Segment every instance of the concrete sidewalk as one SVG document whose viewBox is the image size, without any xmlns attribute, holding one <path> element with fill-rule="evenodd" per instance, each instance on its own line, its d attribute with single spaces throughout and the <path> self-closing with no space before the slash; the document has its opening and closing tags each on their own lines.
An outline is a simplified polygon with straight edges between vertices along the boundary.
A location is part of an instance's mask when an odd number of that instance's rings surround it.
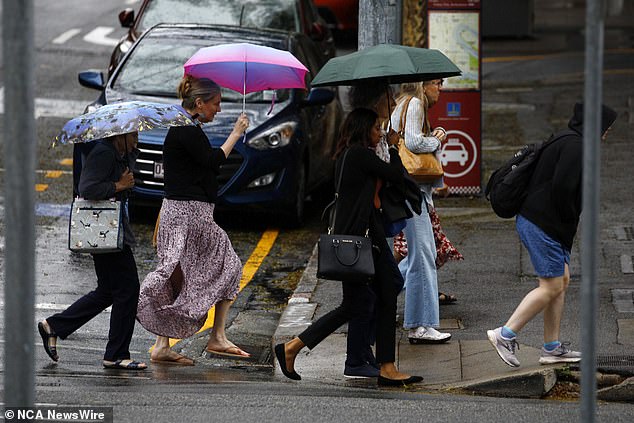
<svg viewBox="0 0 634 423">
<path fill-rule="evenodd" d="M 540 397 L 551 389 L 556 380 L 555 366 L 543 366 L 538 364 L 539 350 L 522 344 L 518 354 L 522 367 L 518 370 L 510 367 L 501 362 L 485 337 L 481 340 L 461 340 L 455 338 L 462 325 L 457 319 L 441 319 L 441 330 L 448 331 L 454 334 L 454 339 L 446 344 L 434 345 L 410 345 L 405 330 L 397 328 L 397 365 L 403 372 L 424 376 L 424 382 L 416 387 L 428 390 L 469 392 L 497 395 L 525 397 Z M 286 341 L 296 336 L 322 314 L 337 306 L 339 302 L 324 304 L 325 297 L 335 300 L 340 296 L 341 288 L 340 283 L 316 278 L 317 259 L 316 248 L 301 280 L 281 318 L 273 339 L 273 344 Z M 375 384 L 375 379 L 350 379 L 343 376 L 346 348 L 346 337 L 346 326 L 327 338 L 312 351 L 303 350 L 296 363 L 296 368 L 304 379 L 315 379 L 330 383 L 340 384 L 344 383 L 353 386 L 366 386 Z M 402 316 L 402 298 L 400 298 L 399 315 Z"/>
<path fill-rule="evenodd" d="M 453 333 L 453 339 L 446 344 L 432 345 L 410 345 L 406 331 L 401 328 L 402 317 L 397 326 L 397 364 L 400 370 L 407 373 L 424 376 L 424 382 L 408 388 L 416 391 L 466 393 L 485 395 L 527 398 L 541 398 L 551 390 L 557 381 L 557 370 L 577 370 L 576 366 L 558 365 L 539 365 L 538 360 L 540 353 L 539 347 L 521 344 L 517 354 L 522 365 L 518 368 L 509 367 L 501 361 L 486 338 L 485 329 L 476 331 L 480 334 L 480 339 L 471 339 L 460 332 L 466 331 L 461 318 L 441 318 L 441 330 Z M 296 336 L 315 320 L 338 305 L 341 293 L 340 283 L 316 278 L 317 257 L 316 247 L 305 271 L 280 320 L 271 345 L 289 340 Z M 312 350 L 304 349 L 298 357 L 295 368 L 302 375 L 302 379 L 353 387 L 372 387 L 376 385 L 375 379 L 352 379 L 344 377 L 343 373 L 346 351 L 347 326 L 343 326 Z M 634 402 L 634 378 L 626 379 L 628 372 L 620 370 L 621 377 L 611 379 L 615 385 L 599 390 L 599 399 Z M 441 306 L 441 317 L 446 314 L 444 310 L 451 309 L 455 305 Z M 402 294 L 399 299 L 398 315 L 402 316 Z M 634 338 L 619 340 L 634 345 Z M 465 297 L 460 302 L 472 301 Z M 275 362 L 277 373 L 279 368 Z"/>
</svg>

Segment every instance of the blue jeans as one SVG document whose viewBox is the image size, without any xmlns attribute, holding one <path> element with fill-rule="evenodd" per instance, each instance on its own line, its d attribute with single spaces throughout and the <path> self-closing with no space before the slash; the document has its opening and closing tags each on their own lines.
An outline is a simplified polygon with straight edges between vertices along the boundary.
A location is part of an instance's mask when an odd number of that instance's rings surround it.
<svg viewBox="0 0 634 423">
<path fill-rule="evenodd" d="M 408 219 L 404 232 L 408 248 L 408 256 L 399 263 L 399 268 L 405 280 L 405 294 L 404 329 L 410 329 L 422 326 L 438 328 L 439 324 L 439 309 L 437 275 L 435 260 L 436 256 L 436 249 L 431 222 L 424 199 L 421 216 L 414 213 L 412 218 Z"/>
</svg>

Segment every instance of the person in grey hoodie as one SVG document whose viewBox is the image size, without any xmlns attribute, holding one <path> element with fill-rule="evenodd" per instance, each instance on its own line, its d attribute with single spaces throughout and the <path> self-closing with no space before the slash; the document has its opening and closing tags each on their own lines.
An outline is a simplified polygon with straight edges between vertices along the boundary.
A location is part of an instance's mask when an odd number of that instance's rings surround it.
<svg viewBox="0 0 634 423">
<path fill-rule="evenodd" d="M 110 328 L 103 363 L 104 368 L 131 370 L 142 370 L 147 368 L 147 364 L 131 359 L 129 349 L 135 323 L 140 285 L 135 260 L 131 248 L 135 243 L 134 235 L 131 230 L 125 202 L 127 198 L 127 193 L 134 185 L 134 178 L 131 169 L 130 157 L 134 157 L 139 134 L 135 132 L 106 138 L 95 142 L 94 146 L 84 161 L 79 183 L 79 195 L 87 200 L 101 200 L 113 198 L 124 201 L 124 210 L 122 222 L 124 233 L 124 248 L 120 252 L 93 254 L 94 265 L 97 277 L 97 288 L 80 298 L 65 310 L 55 314 L 38 323 L 38 330 L 42 338 L 44 348 L 47 354 L 56 363 L 59 359 L 56 346 L 57 338 L 64 339 L 111 305 Z"/>
<path fill-rule="evenodd" d="M 538 160 L 527 191 L 527 196 L 516 218 L 516 228 L 522 242 L 528 251 L 538 279 L 538 285 L 525 296 L 505 325 L 486 332 L 488 338 L 501 359 L 509 366 L 517 367 L 521 364 L 514 353 L 517 346 L 516 334 L 539 313 L 544 312 L 544 341 L 539 362 L 545 364 L 581 361 L 581 353 L 568 348 L 568 343 L 560 343 L 560 323 L 563 315 L 565 296 L 570 278 L 569 264 L 571 251 L 582 208 L 583 104 L 577 103 L 567 129 L 555 135 L 556 140 L 544 147 Z M 606 106 L 602 106 L 601 133 L 604 141 L 617 115 L 615 111 Z"/>
</svg>

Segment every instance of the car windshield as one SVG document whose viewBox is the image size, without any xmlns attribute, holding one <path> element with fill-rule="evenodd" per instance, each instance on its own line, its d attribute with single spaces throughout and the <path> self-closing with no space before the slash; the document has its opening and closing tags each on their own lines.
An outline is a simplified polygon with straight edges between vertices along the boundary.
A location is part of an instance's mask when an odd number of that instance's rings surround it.
<svg viewBox="0 0 634 423">
<path fill-rule="evenodd" d="M 183 75 L 183 65 L 198 49 L 209 45 L 211 40 L 198 39 L 194 40 L 151 38 L 146 37 L 137 45 L 116 76 L 112 86 L 116 90 L 138 95 L 169 97 L 177 97 L 177 87 Z M 273 91 L 263 91 L 246 94 L 246 103 L 270 102 L 273 97 Z M 242 102 L 242 94 L 222 88 L 222 102 Z M 275 90 L 275 101 L 284 101 L 289 98 L 290 89 Z"/>
<path fill-rule="evenodd" d="M 138 25 L 139 33 L 159 23 L 187 23 L 231 25 L 247 27 L 277 29 L 300 32 L 299 18 L 295 4 L 295 0 L 157 0 L 149 1 Z"/>
</svg>

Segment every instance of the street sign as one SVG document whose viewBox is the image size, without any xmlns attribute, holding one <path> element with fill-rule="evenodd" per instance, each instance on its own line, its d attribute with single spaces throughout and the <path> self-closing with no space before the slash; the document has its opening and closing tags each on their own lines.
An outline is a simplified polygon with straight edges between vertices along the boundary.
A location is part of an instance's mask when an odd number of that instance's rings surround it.
<svg viewBox="0 0 634 423">
<path fill-rule="evenodd" d="M 474 195 L 481 193 L 481 97 L 479 91 L 443 91 L 438 103 L 429 109 L 429 116 L 433 126 L 441 126 L 447 130 L 447 138 L 440 148 L 439 157 L 445 173 L 444 179 L 453 194 Z"/>
<path fill-rule="evenodd" d="M 446 78 L 438 103 L 429 109 L 429 117 L 432 127 L 441 126 L 447 130 L 447 137 L 440 150 L 439 156 L 445 172 L 444 180 L 452 194 L 473 195 L 481 193 L 481 61 L 480 0 L 429 0 L 427 10 L 428 48 L 440 50 L 462 70 L 462 76 Z"/>
</svg>

